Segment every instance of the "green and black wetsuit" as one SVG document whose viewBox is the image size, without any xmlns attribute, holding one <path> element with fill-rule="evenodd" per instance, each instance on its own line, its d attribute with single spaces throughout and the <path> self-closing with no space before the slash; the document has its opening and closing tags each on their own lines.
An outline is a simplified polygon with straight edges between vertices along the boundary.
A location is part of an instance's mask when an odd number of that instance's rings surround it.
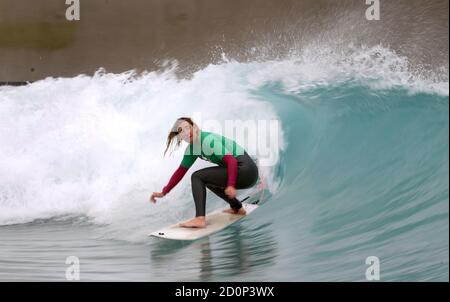
<svg viewBox="0 0 450 302">
<path fill-rule="evenodd" d="M 205 160 L 218 165 L 218 166 L 204 168 L 193 173 L 191 179 L 193 196 L 196 207 L 196 216 L 205 216 L 206 200 L 206 187 L 224 200 L 228 202 L 233 209 L 237 210 L 242 207 L 241 202 L 235 198 L 231 199 L 223 192 L 227 186 L 232 186 L 238 189 L 248 188 L 254 185 L 258 178 L 258 169 L 256 164 L 242 147 L 234 141 L 223 136 L 210 132 L 200 131 L 200 140 L 196 143 L 192 143 L 187 146 L 181 163 L 179 167 L 172 176 L 169 182 L 163 189 L 163 193 L 166 194 L 181 180 L 189 168 L 193 165 L 197 158 Z"/>
</svg>

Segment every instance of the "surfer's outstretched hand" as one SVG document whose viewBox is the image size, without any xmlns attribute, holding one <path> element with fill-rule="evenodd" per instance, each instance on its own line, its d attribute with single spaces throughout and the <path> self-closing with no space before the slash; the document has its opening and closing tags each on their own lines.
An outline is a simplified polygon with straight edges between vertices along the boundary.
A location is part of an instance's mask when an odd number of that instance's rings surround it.
<svg viewBox="0 0 450 302">
<path fill-rule="evenodd" d="M 150 198 L 150 201 L 154 203 L 156 203 L 156 198 L 160 198 L 164 197 L 164 194 L 161 192 L 153 192 L 153 193 Z"/>
</svg>

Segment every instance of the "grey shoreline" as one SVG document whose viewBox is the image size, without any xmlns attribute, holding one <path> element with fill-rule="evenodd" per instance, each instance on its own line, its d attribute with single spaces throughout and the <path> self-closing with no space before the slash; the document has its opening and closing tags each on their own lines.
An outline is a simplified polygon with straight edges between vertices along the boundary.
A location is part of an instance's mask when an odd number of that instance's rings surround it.
<svg viewBox="0 0 450 302">
<path fill-rule="evenodd" d="M 65 18 L 66 4 L 60 0 L 30 1 L 0 0 L 0 84 L 18 85 L 48 77 L 71 77 L 81 74 L 91 75 L 101 68 L 114 74 L 135 69 L 137 73 L 161 69 L 166 60 L 176 60 L 178 64 L 177 73 L 182 76 L 187 76 L 209 64 L 220 62 L 223 52 L 229 57 L 239 61 L 285 57 L 293 48 L 299 50 L 312 41 L 320 39 L 325 43 L 383 44 L 406 56 L 415 64 L 431 69 L 437 69 L 447 65 L 446 73 L 448 78 L 448 0 L 425 1 L 411 0 L 381 1 L 381 21 L 369 21 L 364 18 L 367 7 L 362 0 L 248 0 L 244 1 L 232 0 L 81 0 L 81 20 L 69 22 Z"/>
</svg>

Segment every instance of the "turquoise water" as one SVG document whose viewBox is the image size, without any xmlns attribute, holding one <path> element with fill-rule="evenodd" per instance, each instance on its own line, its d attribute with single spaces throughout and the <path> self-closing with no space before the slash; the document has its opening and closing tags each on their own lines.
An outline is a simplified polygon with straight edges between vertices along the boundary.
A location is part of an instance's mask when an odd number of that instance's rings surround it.
<svg viewBox="0 0 450 302">
<path fill-rule="evenodd" d="M 310 280 L 363 280 L 365 276 L 361 272 L 366 257 L 373 255 L 380 259 L 382 280 L 389 281 L 448 280 L 448 210 L 449 204 L 448 177 L 448 134 L 448 98 L 437 95 L 420 93 L 413 95 L 402 89 L 394 89 L 374 91 L 357 85 L 342 85 L 287 95 L 275 85 L 265 87 L 255 92 L 259 97 L 274 100 L 286 127 L 287 139 L 290 143 L 282 158 L 283 183 L 274 202 L 268 202 L 265 210 L 281 220 L 274 225 L 274 229 L 288 231 L 290 240 L 289 248 L 282 249 L 284 256 L 294 260 Z"/>
<path fill-rule="evenodd" d="M 367 257 L 379 257 L 381 281 L 448 281 L 449 237 L 449 118 L 448 81 L 415 77 L 407 60 L 384 48 L 358 50 L 344 58 L 330 54 L 294 56 L 285 60 L 243 63 L 229 61 L 200 70 L 189 80 L 176 79 L 173 69 L 144 75 L 98 73 L 94 77 L 82 76 L 65 79 L 49 78 L 24 87 L 0 87 L 1 140 L 0 155 L 0 280 L 65 280 L 66 258 L 73 255 L 80 259 L 81 280 L 180 281 L 366 281 Z M 165 137 L 176 116 L 198 115 L 219 121 L 229 120 L 279 120 L 279 144 L 271 144 L 271 151 L 276 151 L 275 161 L 261 170 L 268 184 L 258 211 L 221 232 L 195 242 L 178 242 L 146 237 L 151 231 L 192 216 L 194 212 L 188 176 L 165 198 L 153 206 L 148 201 L 151 192 L 161 189 L 181 160 L 179 153 L 163 159 Z M 208 212 L 225 204 L 209 193 L 207 207 Z M 384 54 L 382 64 L 365 64 L 374 52 Z M 203 167 L 206 163 L 196 163 L 189 173 Z"/>
</svg>

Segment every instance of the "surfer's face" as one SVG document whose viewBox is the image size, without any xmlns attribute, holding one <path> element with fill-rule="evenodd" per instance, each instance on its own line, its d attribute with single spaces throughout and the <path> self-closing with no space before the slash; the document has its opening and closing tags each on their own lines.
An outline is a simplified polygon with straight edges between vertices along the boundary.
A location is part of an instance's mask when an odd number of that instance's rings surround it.
<svg viewBox="0 0 450 302">
<path fill-rule="evenodd" d="M 179 135 L 180 139 L 181 139 L 188 143 L 192 143 L 194 138 L 194 133 L 193 128 L 188 122 L 184 121 L 179 125 L 178 130 Z"/>
</svg>

